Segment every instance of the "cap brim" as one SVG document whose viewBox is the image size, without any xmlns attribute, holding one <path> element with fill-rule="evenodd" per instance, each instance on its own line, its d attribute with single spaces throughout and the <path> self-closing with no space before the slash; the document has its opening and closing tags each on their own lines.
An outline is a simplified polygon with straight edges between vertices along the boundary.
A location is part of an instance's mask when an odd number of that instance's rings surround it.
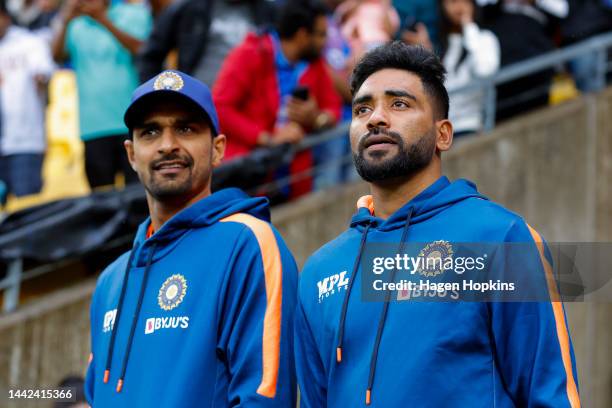
<svg viewBox="0 0 612 408">
<path fill-rule="evenodd" d="M 171 90 L 166 90 L 163 89 L 150 92 L 133 101 L 124 114 L 124 123 L 131 131 L 138 123 L 138 119 L 143 117 L 153 104 L 157 101 L 162 101 L 166 98 L 178 98 L 183 100 L 194 107 L 197 110 L 201 112 L 209 124 L 213 136 L 216 136 L 218 133 L 207 111 L 200 106 L 199 103 L 187 95 Z"/>
</svg>

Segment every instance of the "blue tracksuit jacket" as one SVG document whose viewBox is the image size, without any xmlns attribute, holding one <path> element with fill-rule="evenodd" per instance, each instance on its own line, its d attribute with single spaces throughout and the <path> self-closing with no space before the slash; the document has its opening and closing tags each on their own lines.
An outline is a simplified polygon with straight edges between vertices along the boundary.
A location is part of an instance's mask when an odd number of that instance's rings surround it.
<svg viewBox="0 0 612 408">
<path fill-rule="evenodd" d="M 442 177 L 386 220 L 377 218 L 370 199 L 359 200 L 364 204 L 353 218 L 349 229 L 316 252 L 308 261 L 300 277 L 295 329 L 296 364 L 302 408 L 367 406 L 387 408 L 414 407 L 579 407 L 574 356 L 563 309 L 552 274 L 548 249 L 537 232 L 527 225 L 522 218 L 483 197 L 469 181 L 459 180 L 452 183 Z M 402 240 L 418 243 L 523 243 L 533 250 L 526 265 L 520 265 L 528 280 L 548 285 L 546 300 L 517 302 L 403 301 L 400 295 L 384 309 L 385 302 L 369 301 L 363 297 L 361 263 L 354 269 L 358 255 L 369 243 L 386 242 L 398 243 Z M 343 320 L 342 307 L 347 295 L 348 301 Z"/>
<path fill-rule="evenodd" d="M 147 240 L 148 219 L 140 226 L 131 252 L 122 256 L 109 266 L 100 277 L 91 304 L 92 357 L 86 377 L 86 396 L 94 407 L 294 407 L 296 398 L 295 370 L 292 345 L 294 312 L 296 303 L 297 271 L 294 260 L 277 231 L 270 225 L 267 199 L 249 197 L 238 189 L 226 189 L 212 194 L 178 213 Z M 126 294 L 121 301 L 122 289 Z"/>
</svg>

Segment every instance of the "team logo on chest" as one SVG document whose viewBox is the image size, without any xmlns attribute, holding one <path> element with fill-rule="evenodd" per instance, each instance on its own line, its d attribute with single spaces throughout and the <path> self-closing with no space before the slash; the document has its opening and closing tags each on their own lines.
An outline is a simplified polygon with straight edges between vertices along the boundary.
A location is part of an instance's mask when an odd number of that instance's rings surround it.
<svg viewBox="0 0 612 408">
<path fill-rule="evenodd" d="M 106 312 L 104 316 L 103 327 L 103 332 L 105 333 L 109 332 L 113 329 L 115 321 L 117 310 L 118 309 L 114 309 Z"/>
<path fill-rule="evenodd" d="M 317 282 L 318 292 L 318 302 L 320 303 L 326 298 L 330 296 L 343 290 L 347 290 L 349 279 L 346 277 L 347 271 L 343 271 L 341 272 L 327 277 Z"/>
<path fill-rule="evenodd" d="M 187 289 L 187 283 L 185 277 L 179 274 L 175 274 L 166 279 L 166 280 L 162 285 L 159 291 L 158 298 L 158 305 L 164 310 L 168 311 L 177 307 L 184 299 Z"/>
<path fill-rule="evenodd" d="M 453 248 L 449 242 L 443 240 L 439 240 L 430 243 L 423 248 L 417 256 L 423 260 L 418 266 L 417 272 L 422 275 L 428 277 L 434 277 L 441 274 L 451 267 L 447 263 L 452 262 L 453 252 Z"/>
</svg>

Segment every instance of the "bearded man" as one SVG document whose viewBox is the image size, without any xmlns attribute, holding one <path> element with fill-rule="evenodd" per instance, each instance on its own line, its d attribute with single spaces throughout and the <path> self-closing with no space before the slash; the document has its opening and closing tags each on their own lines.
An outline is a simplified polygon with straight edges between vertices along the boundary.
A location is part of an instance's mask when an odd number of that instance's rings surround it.
<svg viewBox="0 0 612 408">
<path fill-rule="evenodd" d="M 439 58 L 425 49 L 396 42 L 370 51 L 356 66 L 352 76 L 353 110 L 350 138 L 356 170 L 369 185 L 372 194 L 361 198 L 349 229 L 315 253 L 308 261 L 299 279 L 295 329 L 296 366 L 302 407 L 444 407 L 448 406 L 475 407 L 580 407 L 573 353 L 563 310 L 552 273 L 550 254 L 540 235 L 520 217 L 481 195 L 473 183 L 465 180 L 450 181 L 442 173 L 442 154 L 451 148 L 454 130 L 448 118 L 449 98 L 444 86 L 445 72 Z M 368 252 L 382 251 L 375 246 L 391 245 L 399 254 L 384 259 L 384 268 L 392 270 L 382 283 L 395 285 L 396 270 L 404 266 L 403 251 L 413 246 L 421 248 L 417 260 L 426 261 L 410 274 L 439 288 L 444 279 L 515 278 L 522 284 L 512 296 L 496 301 L 501 292 L 480 298 L 468 289 L 450 292 L 420 288 L 398 289 L 379 283 L 381 262 L 368 262 Z M 455 256 L 461 249 L 461 243 L 486 243 L 497 250 L 476 259 L 484 267 L 477 272 L 465 270 L 468 262 Z M 520 245 L 518 268 L 508 267 L 503 252 L 512 244 Z M 432 262 L 441 259 L 450 260 L 456 274 Z M 536 287 L 544 290 L 535 297 L 525 296 Z M 382 301 L 374 295 L 382 287 Z"/>
<path fill-rule="evenodd" d="M 178 71 L 164 71 L 136 89 L 123 119 L 131 137 L 124 141 L 127 159 L 145 187 L 150 216 L 139 227 L 132 248 L 107 267 L 98 280 L 91 304 L 91 358 L 87 373 L 85 390 L 88 402 L 94 407 L 294 407 L 296 396 L 292 341 L 297 269 L 292 256 L 279 234 L 270 223 L 270 213 L 267 199 L 250 197 L 235 187 L 211 192 L 212 171 L 223 161 L 226 138 L 219 130 L 218 119 L 209 88 L 198 80 Z"/>
</svg>

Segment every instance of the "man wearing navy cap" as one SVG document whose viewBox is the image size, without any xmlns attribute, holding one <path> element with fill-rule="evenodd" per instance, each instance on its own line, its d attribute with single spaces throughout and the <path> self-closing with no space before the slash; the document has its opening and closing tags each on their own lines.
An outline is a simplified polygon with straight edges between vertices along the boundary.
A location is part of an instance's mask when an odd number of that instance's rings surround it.
<svg viewBox="0 0 612 408">
<path fill-rule="evenodd" d="M 217 114 L 208 88 L 196 79 L 177 71 L 164 71 L 136 89 L 124 117 L 132 138 L 124 142 L 128 159 L 146 189 L 150 217 L 139 227 L 132 250 L 118 258 L 100 275 L 91 305 L 91 354 L 86 381 L 86 395 L 91 406 L 226 407 L 295 407 L 296 394 L 292 342 L 297 270 L 294 260 L 277 231 L 270 224 L 268 201 L 263 198 L 251 198 L 238 189 L 226 189 L 211 194 L 211 171 L 221 164 L 227 139 L 219 131 Z"/>
</svg>

